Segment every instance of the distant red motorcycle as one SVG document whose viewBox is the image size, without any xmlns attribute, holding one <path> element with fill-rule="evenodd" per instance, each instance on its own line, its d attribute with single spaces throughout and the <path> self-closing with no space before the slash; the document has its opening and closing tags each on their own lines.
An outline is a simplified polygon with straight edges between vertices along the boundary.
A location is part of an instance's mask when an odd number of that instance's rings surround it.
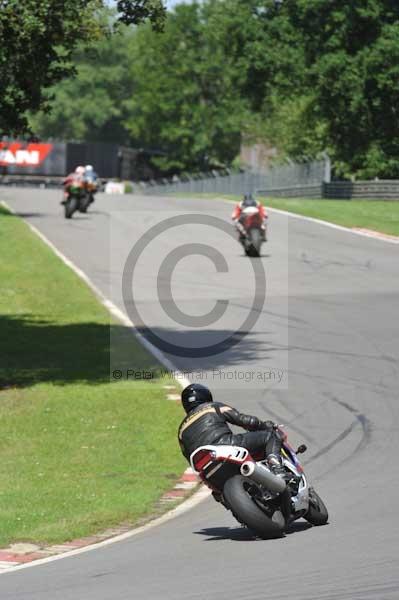
<svg viewBox="0 0 399 600">
<path fill-rule="evenodd" d="M 266 234 L 263 215 L 257 206 L 249 206 L 242 209 L 241 215 L 236 224 L 238 230 L 240 234 L 240 241 L 247 256 L 254 257 L 259 257 L 260 255 L 262 242 L 266 241 Z"/>
</svg>

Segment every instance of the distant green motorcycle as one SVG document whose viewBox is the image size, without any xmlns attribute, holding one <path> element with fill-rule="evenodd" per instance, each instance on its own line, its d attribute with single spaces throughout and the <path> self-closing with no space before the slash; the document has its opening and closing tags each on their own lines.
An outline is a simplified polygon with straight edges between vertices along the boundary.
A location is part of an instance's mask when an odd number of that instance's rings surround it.
<svg viewBox="0 0 399 600">
<path fill-rule="evenodd" d="M 77 210 L 82 213 L 86 213 L 88 207 L 91 202 L 91 196 L 88 192 L 84 181 L 78 178 L 67 185 L 66 190 L 67 196 L 63 203 L 64 205 L 64 210 L 65 218 L 70 219 Z"/>
</svg>

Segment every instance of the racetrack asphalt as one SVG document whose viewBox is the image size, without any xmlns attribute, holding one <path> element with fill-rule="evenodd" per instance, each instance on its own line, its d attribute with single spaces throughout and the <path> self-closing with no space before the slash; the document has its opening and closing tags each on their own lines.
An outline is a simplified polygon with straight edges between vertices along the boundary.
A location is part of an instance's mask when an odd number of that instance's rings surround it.
<svg viewBox="0 0 399 600">
<path fill-rule="evenodd" d="M 264 306 L 256 309 L 258 318 L 250 331 L 234 346 L 210 357 L 168 356 L 179 368 L 200 371 L 218 400 L 230 403 L 247 412 L 284 423 L 294 445 L 303 442 L 309 446 L 303 461 L 307 475 L 329 507 L 330 523 L 322 528 L 309 527 L 305 521 L 297 521 L 283 540 L 257 541 L 211 498 L 176 519 L 122 542 L 70 558 L 0 576 L 1 600 L 176 600 L 233 598 L 237 600 L 284 599 L 311 600 L 396 600 L 399 596 L 399 532 L 396 501 L 398 491 L 396 459 L 398 452 L 399 266 L 397 246 L 273 212 L 270 217 L 270 238 L 259 261 L 267 274 L 267 292 Z M 223 231 L 210 226 L 190 223 L 166 231 L 147 244 L 133 282 L 137 308 L 152 331 L 167 341 L 190 349 L 218 342 L 233 334 L 251 311 L 254 296 L 262 296 L 262 291 L 254 292 L 253 260 L 244 257 L 240 246 Z M 159 221 L 178 215 L 203 214 L 229 222 L 232 207 L 228 203 L 203 200 L 100 195 L 87 215 L 78 214 L 69 222 L 62 217 L 59 193 L 53 191 L 1 189 L 0 197 L 43 233 L 122 309 L 121 278 L 126 258 L 136 241 Z M 175 247 L 194 243 L 211 245 L 225 257 L 230 272 L 218 271 L 205 256 L 182 256 L 172 277 L 173 297 L 180 311 L 199 317 L 212 309 L 218 299 L 230 301 L 220 322 L 197 328 L 174 322 L 170 315 L 174 309 L 168 290 L 168 259 L 159 278 L 158 267 Z M 260 383 L 227 380 L 227 373 L 284 372 L 281 382 L 271 379 Z"/>
</svg>

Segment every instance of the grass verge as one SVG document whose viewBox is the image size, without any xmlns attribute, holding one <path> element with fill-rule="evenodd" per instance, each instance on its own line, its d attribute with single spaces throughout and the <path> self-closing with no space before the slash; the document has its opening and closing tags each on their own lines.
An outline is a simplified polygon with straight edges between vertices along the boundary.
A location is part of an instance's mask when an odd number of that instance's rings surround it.
<svg viewBox="0 0 399 600">
<path fill-rule="evenodd" d="M 295 213 L 327 221 L 351 228 L 364 228 L 389 234 L 399 236 L 399 202 L 387 201 L 353 200 L 349 201 L 335 200 L 291 199 L 268 199 L 263 202 L 269 206 Z"/>
<path fill-rule="evenodd" d="M 294 213 L 327 221 L 351 228 L 365 228 L 393 235 L 399 236 L 399 202 L 378 200 L 326 200 L 304 199 L 260 198 L 265 205 Z M 217 197 L 233 201 L 237 201 L 241 198 L 237 195 L 219 195 Z M 191 197 L 215 198 L 215 194 L 198 194 Z"/>
<path fill-rule="evenodd" d="M 156 373 L 159 366 L 126 329 L 110 321 L 109 315 L 87 287 L 29 229 L 23 222 L 0 207 L 0 522 L 0 546 L 17 541 L 55 543 L 90 534 L 121 522 L 134 522 L 151 511 L 164 491 L 170 488 L 186 466 L 176 442 L 176 429 L 182 413 L 179 406 L 166 400 L 162 379 L 110 382 L 110 327 L 113 340 L 119 339 L 118 353 L 131 368 Z"/>
</svg>

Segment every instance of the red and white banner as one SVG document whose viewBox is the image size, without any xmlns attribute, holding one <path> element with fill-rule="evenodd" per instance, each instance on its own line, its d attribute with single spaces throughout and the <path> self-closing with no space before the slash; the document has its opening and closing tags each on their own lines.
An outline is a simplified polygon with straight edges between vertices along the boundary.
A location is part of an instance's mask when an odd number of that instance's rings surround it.
<svg viewBox="0 0 399 600">
<path fill-rule="evenodd" d="M 32 143 L 24 144 L 20 142 L 0 142 L 0 166 L 8 166 L 31 167 L 39 166 L 47 157 L 53 148 L 53 144 L 47 143 Z"/>
</svg>

